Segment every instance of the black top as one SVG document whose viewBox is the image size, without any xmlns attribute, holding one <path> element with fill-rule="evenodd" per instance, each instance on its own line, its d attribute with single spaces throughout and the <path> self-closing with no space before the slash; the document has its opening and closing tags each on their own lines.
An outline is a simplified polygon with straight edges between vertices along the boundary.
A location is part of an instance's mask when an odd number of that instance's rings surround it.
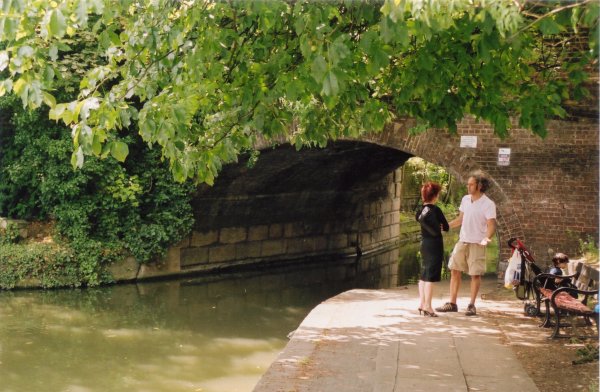
<svg viewBox="0 0 600 392">
<path fill-rule="evenodd" d="M 449 225 L 442 211 L 438 206 L 431 204 L 425 204 L 416 211 L 415 218 L 421 225 L 421 233 L 423 237 L 441 237 L 442 233 L 441 234 L 442 228 L 445 232 L 449 230 Z"/>
</svg>

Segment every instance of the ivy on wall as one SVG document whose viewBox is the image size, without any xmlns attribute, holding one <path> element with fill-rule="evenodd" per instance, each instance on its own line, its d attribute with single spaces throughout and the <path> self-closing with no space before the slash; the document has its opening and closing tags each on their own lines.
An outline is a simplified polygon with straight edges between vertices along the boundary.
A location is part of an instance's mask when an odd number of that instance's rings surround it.
<svg viewBox="0 0 600 392">
<path fill-rule="evenodd" d="M 161 256 L 170 244 L 178 241 L 190 231 L 193 221 L 190 199 L 193 188 L 191 184 L 175 183 L 165 162 L 161 161 L 159 151 L 150 149 L 138 138 L 130 135 L 124 139 L 131 147 L 128 161 L 123 165 L 112 159 L 91 158 L 80 170 L 73 170 L 69 161 L 72 150 L 72 140 L 69 128 L 48 120 L 43 110 L 26 111 L 14 97 L 5 97 L 0 100 L 0 112 L 5 123 L 0 134 L 0 216 L 21 219 L 54 221 L 54 236 L 62 247 L 62 251 L 40 252 L 28 248 L 27 253 L 40 256 L 22 260 L 23 244 L 2 244 L 0 264 L 0 286 L 9 287 L 25 276 L 23 268 L 28 268 L 29 275 L 47 276 L 38 270 L 61 270 L 65 277 L 45 278 L 45 286 L 64 285 L 96 285 L 111 280 L 103 271 L 107 264 L 131 253 L 139 262 L 146 262 Z"/>
</svg>

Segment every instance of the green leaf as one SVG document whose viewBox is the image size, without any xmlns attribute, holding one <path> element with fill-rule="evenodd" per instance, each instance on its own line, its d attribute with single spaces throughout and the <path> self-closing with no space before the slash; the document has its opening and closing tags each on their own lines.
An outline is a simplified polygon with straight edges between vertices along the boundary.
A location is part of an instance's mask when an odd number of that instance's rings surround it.
<svg viewBox="0 0 600 392">
<path fill-rule="evenodd" d="M 51 13 L 50 21 L 49 26 L 49 31 L 51 36 L 60 37 L 64 36 L 67 27 L 65 18 L 60 9 L 54 9 Z"/>
<path fill-rule="evenodd" d="M 17 21 L 15 19 L 9 18 L 4 18 L 0 19 L 0 30 L 2 34 L 3 32 L 4 37 L 3 38 L 1 33 L 0 35 L 0 39 L 13 39 L 17 31 L 19 26 Z M 3 26 L 2 25 L 2 21 L 3 23 L 4 21 Z"/>
<path fill-rule="evenodd" d="M 8 65 L 9 63 L 9 57 L 7 52 L 5 51 L 0 51 L 0 71 L 4 70 Z"/>
<path fill-rule="evenodd" d="M 333 72 L 329 71 L 323 81 L 322 95 L 323 94 L 327 96 L 334 96 L 338 95 L 339 91 L 339 87 L 338 80 L 336 76 Z"/>
<path fill-rule="evenodd" d="M 323 81 L 324 78 L 328 68 L 327 64 L 324 57 L 320 55 L 317 55 L 313 61 L 312 63 L 311 70 L 311 74 L 315 80 L 315 81 L 319 82 Z"/>
<path fill-rule="evenodd" d="M 389 62 L 389 56 L 387 52 L 382 48 L 378 45 L 373 45 L 370 52 L 370 58 L 371 62 L 369 64 L 373 64 L 373 69 L 369 69 L 373 72 L 378 72 L 382 68 L 386 67 Z"/>
<path fill-rule="evenodd" d="M 301 16 L 297 16 L 299 17 L 296 17 L 293 26 L 294 24 L 294 28 L 297 35 L 301 35 L 304 31 L 305 29 L 305 25 L 304 21 Z"/>
<path fill-rule="evenodd" d="M 546 17 L 542 19 L 541 19 L 538 26 L 539 30 L 541 31 L 543 35 L 553 35 L 557 34 L 562 30 L 562 26 L 557 23 L 556 22 L 552 17 Z"/>
<path fill-rule="evenodd" d="M 403 23 L 399 24 L 397 24 L 395 37 L 397 42 L 402 46 L 400 47 L 406 48 L 408 47 L 410 43 L 410 39 L 409 30 L 407 25 Z"/>
<path fill-rule="evenodd" d="M 71 51 L 72 49 L 70 46 L 65 43 L 61 41 L 62 42 L 57 42 L 58 49 L 61 51 L 66 52 Z"/>
<path fill-rule="evenodd" d="M 349 56 L 350 56 L 350 51 L 345 43 L 345 36 L 341 35 L 333 42 L 329 49 L 328 54 L 330 61 L 333 66 L 337 65 L 340 61 Z"/>
<path fill-rule="evenodd" d="M 595 26 L 597 27 L 595 28 L 590 31 L 589 37 L 589 41 L 590 53 L 591 57 L 594 58 L 598 57 L 599 49 L 599 39 L 600 35 L 599 30 L 599 26 Z"/>
<path fill-rule="evenodd" d="M 187 177 L 185 171 L 183 167 L 179 161 L 175 161 L 172 166 L 172 172 L 176 181 L 181 182 L 185 181 Z M 208 184 L 211 185 L 213 184 Z"/>
<path fill-rule="evenodd" d="M 380 23 L 380 30 L 382 38 L 385 43 L 389 43 L 394 37 L 393 22 L 387 17 L 383 17 Z"/>
<path fill-rule="evenodd" d="M 285 89 L 287 98 L 292 101 L 296 101 L 301 95 L 303 91 L 301 82 L 297 80 L 293 80 L 289 82 L 286 85 Z"/>
<path fill-rule="evenodd" d="M 102 150 L 99 156 L 103 159 L 107 158 L 109 156 L 111 148 L 111 145 L 108 143 L 104 143 L 106 144 L 103 144 Z"/>
<path fill-rule="evenodd" d="M 417 58 L 419 68 L 429 71 L 433 71 L 433 64 L 434 58 L 435 57 L 422 55 Z"/>
<path fill-rule="evenodd" d="M 51 94 L 45 91 L 43 91 L 42 94 L 44 103 L 51 108 L 54 108 L 56 105 L 56 101 L 55 97 Z"/>
<path fill-rule="evenodd" d="M 83 165 L 84 161 L 84 157 L 83 150 L 81 146 L 79 146 L 76 151 L 73 152 L 71 158 L 71 164 L 74 169 L 81 168 Z"/>
<path fill-rule="evenodd" d="M 110 150 L 111 156 L 120 162 L 124 162 L 129 153 L 128 146 L 126 143 L 119 141 L 112 141 L 111 144 Z"/>
<path fill-rule="evenodd" d="M 509 118 L 502 114 L 495 114 L 492 119 L 492 123 L 494 127 L 494 131 L 501 139 L 505 138 L 508 134 Z"/>
<path fill-rule="evenodd" d="M 88 7 L 87 0 L 78 0 L 78 5 L 76 11 L 77 22 L 83 25 L 86 25 L 88 20 L 87 9 Z"/>
<path fill-rule="evenodd" d="M 92 151 L 96 156 L 100 156 L 102 152 L 102 144 L 100 138 L 97 134 L 94 134 L 92 145 Z"/>
<path fill-rule="evenodd" d="M 27 84 L 24 78 L 20 78 L 14 83 L 13 88 L 13 92 L 14 90 L 15 94 L 20 95 L 26 90 Z"/>
<path fill-rule="evenodd" d="M 57 121 L 61 119 L 66 109 L 66 105 L 64 104 L 58 104 L 56 105 L 50 109 L 49 113 L 49 117 L 51 120 L 55 120 Z"/>
<path fill-rule="evenodd" d="M 429 127 L 427 123 L 422 122 L 418 122 L 415 126 L 409 129 L 409 134 L 414 135 L 416 135 L 424 132 L 428 130 Z"/>
<path fill-rule="evenodd" d="M 596 2 L 590 2 L 592 3 L 588 4 L 584 11 L 583 20 L 586 26 L 590 27 L 593 26 L 597 26 L 598 22 L 598 19 L 600 15 L 600 5 Z"/>
<path fill-rule="evenodd" d="M 567 114 L 567 113 L 564 108 L 563 108 L 559 106 L 553 106 L 551 109 L 552 114 L 553 114 L 561 118 L 564 118 Z"/>
<path fill-rule="evenodd" d="M 47 65 L 44 69 L 42 75 L 43 79 L 42 82 L 46 85 L 51 85 L 52 81 L 54 80 L 55 74 L 54 69 L 49 65 Z"/>
</svg>

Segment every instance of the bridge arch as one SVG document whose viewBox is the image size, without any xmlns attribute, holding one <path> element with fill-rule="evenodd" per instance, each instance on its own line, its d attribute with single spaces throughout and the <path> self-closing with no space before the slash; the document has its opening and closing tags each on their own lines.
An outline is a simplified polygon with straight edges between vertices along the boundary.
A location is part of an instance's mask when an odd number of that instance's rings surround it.
<svg viewBox="0 0 600 392">
<path fill-rule="evenodd" d="M 239 163 L 225 166 L 214 186 L 199 186 L 193 200 L 196 222 L 191 235 L 170 249 L 166 258 L 156 263 L 141 266 L 137 278 L 146 278 L 163 275 L 168 271 L 172 273 L 189 273 L 237 266 L 270 263 L 283 264 L 309 258 L 323 261 L 344 258 L 354 259 L 358 255 L 375 254 L 398 247 L 401 186 L 400 168 L 411 155 L 395 149 L 360 140 L 344 140 L 330 143 L 327 148 L 309 148 L 298 151 L 290 144 L 262 145 L 259 159 L 253 167 L 248 167 L 247 159 L 241 159 Z"/>
<path fill-rule="evenodd" d="M 305 149 L 298 151 L 288 144 L 262 145 L 260 157 L 255 167 L 249 168 L 243 158 L 238 164 L 226 166 L 213 187 L 199 186 L 195 199 L 196 225 L 191 235 L 170 249 L 166 257 L 153 264 L 141 266 L 135 277 L 144 278 L 171 273 L 188 273 L 246 264 L 288 260 L 307 255 L 328 258 L 378 250 L 395 246 L 398 240 L 401 179 L 398 169 L 410 156 L 417 156 L 446 168 L 463 183 L 474 169 L 486 173 L 494 185 L 488 193 L 498 206 L 498 235 L 502 261 L 508 257 L 506 242 L 510 237 L 521 237 L 541 265 L 548 264 L 550 252 L 561 251 L 571 255 L 576 253 L 580 239 L 598 238 L 598 118 L 573 118 L 566 121 L 551 121 L 548 125 L 548 136 L 542 139 L 514 124 L 510 136 L 503 140 L 495 136 L 489 124 L 466 118 L 459 125 L 456 134 L 434 129 L 418 135 L 410 135 L 411 121 L 398 121 L 388 125 L 382 132 L 366 135 L 357 140 L 343 140 L 332 143 L 325 149 Z M 510 149 L 509 162 L 499 160 L 500 149 Z M 474 143 L 463 146 L 464 136 Z"/>
</svg>

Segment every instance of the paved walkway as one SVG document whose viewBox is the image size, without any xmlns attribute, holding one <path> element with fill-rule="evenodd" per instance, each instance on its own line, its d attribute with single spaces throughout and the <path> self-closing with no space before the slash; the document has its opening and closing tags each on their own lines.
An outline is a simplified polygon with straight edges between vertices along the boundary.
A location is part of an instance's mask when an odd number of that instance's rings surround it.
<svg viewBox="0 0 600 392">
<path fill-rule="evenodd" d="M 486 318 L 486 312 L 497 309 L 504 305 L 491 301 L 477 300 L 478 315 L 470 318 L 464 315 L 468 301 L 468 281 L 464 280 L 458 302 L 460 312 L 443 314 L 436 318 L 418 316 L 417 286 L 384 290 L 350 290 L 320 304 L 308 315 L 278 358 L 265 373 L 253 392 L 303 392 L 308 391 L 321 392 L 474 391 L 496 391 L 525 392 L 538 390 L 519 362 L 511 349 L 501 341 L 502 335 L 491 319 Z M 438 284 L 434 307 L 448 299 L 448 282 Z M 480 293 L 491 292 L 497 288 L 495 279 L 484 279 Z"/>
</svg>

